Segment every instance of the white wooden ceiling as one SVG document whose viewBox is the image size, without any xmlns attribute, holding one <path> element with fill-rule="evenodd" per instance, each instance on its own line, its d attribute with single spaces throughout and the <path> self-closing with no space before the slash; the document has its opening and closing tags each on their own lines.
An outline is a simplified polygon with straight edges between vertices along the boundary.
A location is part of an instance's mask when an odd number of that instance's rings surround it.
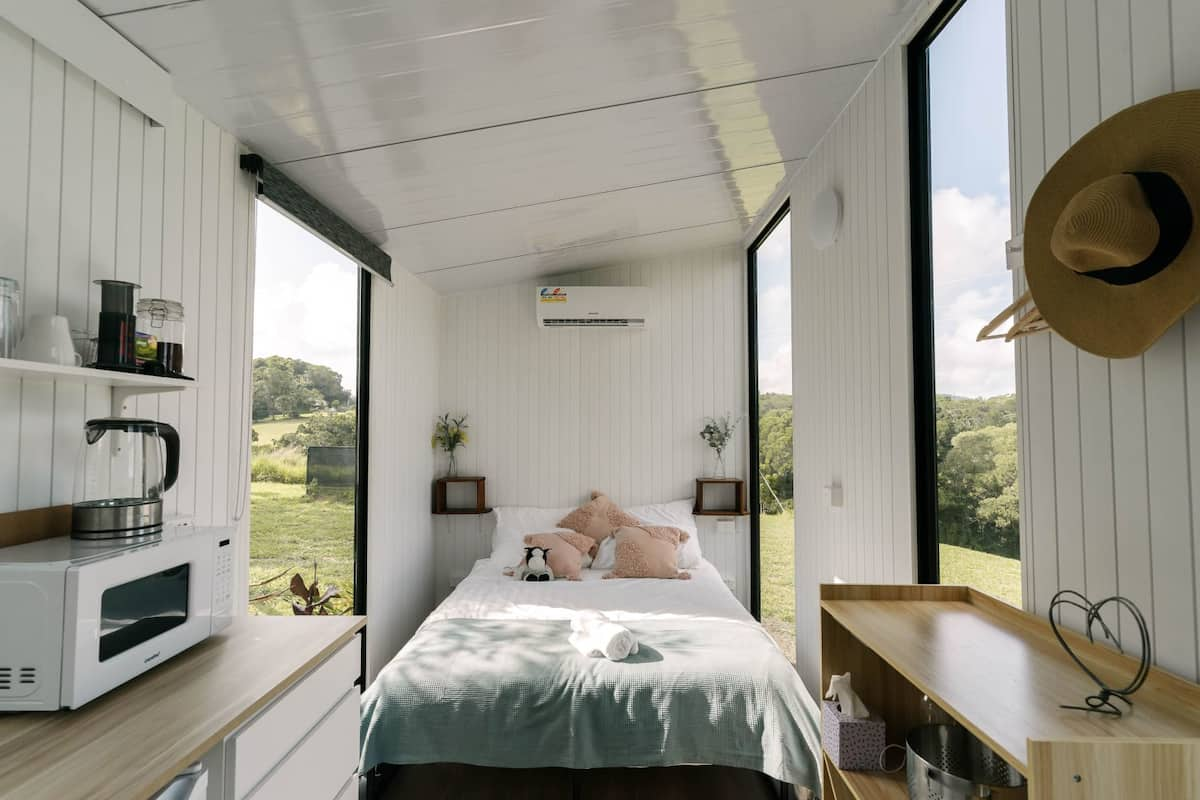
<svg viewBox="0 0 1200 800">
<path fill-rule="evenodd" d="M 171 72 L 181 95 L 385 247 L 398 265 L 449 291 L 627 260 L 687 247 L 736 242 L 787 174 L 808 154 L 904 22 L 901 0 L 187 0 L 88 0 L 93 10 Z"/>
</svg>

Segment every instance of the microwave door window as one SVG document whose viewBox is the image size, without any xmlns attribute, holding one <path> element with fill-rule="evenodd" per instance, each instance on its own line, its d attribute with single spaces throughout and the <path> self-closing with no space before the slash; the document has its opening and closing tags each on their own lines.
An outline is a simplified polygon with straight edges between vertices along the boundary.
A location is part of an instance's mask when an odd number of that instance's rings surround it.
<svg viewBox="0 0 1200 800">
<path fill-rule="evenodd" d="M 187 621 L 190 564 L 183 564 L 104 590 L 101 600 L 99 660 L 103 662 L 183 624 Z"/>
</svg>

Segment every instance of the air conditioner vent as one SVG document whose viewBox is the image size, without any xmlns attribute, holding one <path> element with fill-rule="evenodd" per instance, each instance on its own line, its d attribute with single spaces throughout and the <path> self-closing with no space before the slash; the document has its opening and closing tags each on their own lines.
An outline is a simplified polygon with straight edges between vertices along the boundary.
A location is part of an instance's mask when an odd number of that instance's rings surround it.
<svg viewBox="0 0 1200 800">
<path fill-rule="evenodd" d="M 563 287 L 543 286 L 536 289 L 537 322 L 542 328 L 642 329 L 648 327 L 653 310 L 653 290 L 645 287 L 620 287 L 574 286 Z"/>
<path fill-rule="evenodd" d="M 587 318 L 549 318 L 544 320 L 544 326 L 549 327 L 643 327 L 645 323 L 644 318 L 618 318 L 606 319 L 585 317 Z"/>
<path fill-rule="evenodd" d="M 40 682 L 37 667 L 24 667 L 0 666 L 0 696 L 17 697 L 23 697 L 33 694 L 36 690 Z"/>
</svg>

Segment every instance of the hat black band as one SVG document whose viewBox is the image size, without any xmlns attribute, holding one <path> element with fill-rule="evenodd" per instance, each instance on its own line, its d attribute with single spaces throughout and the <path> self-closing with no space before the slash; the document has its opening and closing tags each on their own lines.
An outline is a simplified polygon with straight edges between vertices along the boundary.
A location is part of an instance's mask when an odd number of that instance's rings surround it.
<svg viewBox="0 0 1200 800">
<path fill-rule="evenodd" d="M 1185 194 L 1173 178 L 1164 172 L 1130 172 L 1137 179 L 1146 197 L 1149 207 L 1158 221 L 1160 233 L 1158 241 L 1152 253 L 1141 262 L 1125 267 L 1115 267 L 1091 271 L 1084 274 L 1112 285 L 1124 286 L 1139 283 L 1152 277 L 1174 262 L 1190 239 L 1193 225 L 1193 214 Z"/>
</svg>

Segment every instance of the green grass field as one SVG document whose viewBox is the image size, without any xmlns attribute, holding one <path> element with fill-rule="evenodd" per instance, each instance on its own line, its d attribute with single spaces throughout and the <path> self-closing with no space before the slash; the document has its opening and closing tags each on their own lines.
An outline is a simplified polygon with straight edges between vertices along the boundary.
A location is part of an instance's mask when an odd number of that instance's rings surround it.
<svg viewBox="0 0 1200 800">
<path fill-rule="evenodd" d="M 761 578 L 761 608 L 763 625 L 777 642 L 789 660 L 795 661 L 794 528 L 794 514 L 790 511 L 780 514 L 760 516 Z"/>
<path fill-rule="evenodd" d="M 795 657 L 794 557 L 794 515 L 790 513 L 761 516 L 761 607 L 763 624 L 791 661 Z M 1019 560 L 944 544 L 940 548 L 941 583 L 969 585 L 1019 607 L 1021 603 L 1021 573 Z"/>
<path fill-rule="evenodd" d="M 1021 572 L 1019 560 L 945 544 L 940 544 L 940 574 L 942 584 L 959 585 L 968 585 L 1001 599 L 1017 607 L 1021 607 Z"/>
<path fill-rule="evenodd" d="M 308 584 L 313 580 L 313 563 L 317 561 L 317 579 L 322 588 L 331 582 L 340 588 L 342 597 L 333 602 L 337 611 L 352 605 L 354 550 L 354 503 L 346 499 L 307 497 L 304 484 L 251 482 L 250 598 L 286 589 L 293 574 L 299 572 Z M 291 614 L 290 593 L 269 600 L 249 603 L 251 614 Z M 252 586 L 281 573 L 286 573 L 266 585 Z"/>
<path fill-rule="evenodd" d="M 305 415 L 295 418 L 274 418 L 254 423 L 252 427 L 259 437 L 255 444 L 260 445 L 272 444 L 279 437 L 296 431 L 300 424 L 305 421 Z"/>
</svg>

